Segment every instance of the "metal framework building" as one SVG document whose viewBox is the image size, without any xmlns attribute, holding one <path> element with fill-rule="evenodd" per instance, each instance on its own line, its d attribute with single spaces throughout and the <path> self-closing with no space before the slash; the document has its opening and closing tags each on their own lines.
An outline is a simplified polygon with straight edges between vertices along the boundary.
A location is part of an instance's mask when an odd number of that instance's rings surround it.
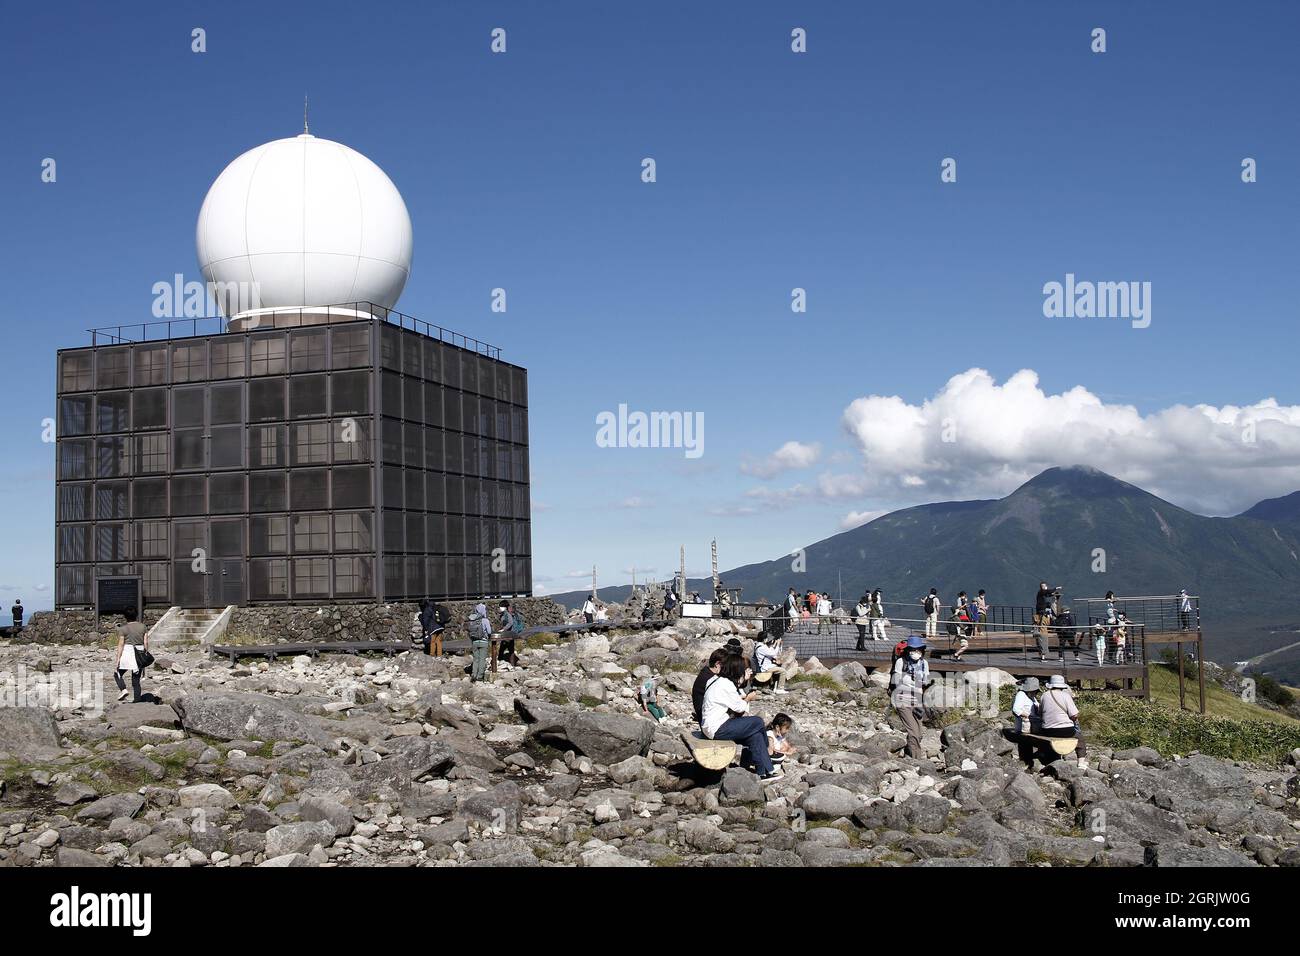
<svg viewBox="0 0 1300 956">
<path fill-rule="evenodd" d="M 371 317 L 322 324 L 320 310 L 277 319 L 270 330 L 223 331 L 220 319 L 174 321 L 92 332 L 92 346 L 59 350 L 57 376 L 56 607 L 92 605 L 97 577 L 140 574 L 146 605 L 200 607 L 270 603 L 321 603 L 528 595 L 532 586 L 526 370 L 499 360 L 499 349 L 369 303 L 355 303 L 355 311 Z"/>
</svg>

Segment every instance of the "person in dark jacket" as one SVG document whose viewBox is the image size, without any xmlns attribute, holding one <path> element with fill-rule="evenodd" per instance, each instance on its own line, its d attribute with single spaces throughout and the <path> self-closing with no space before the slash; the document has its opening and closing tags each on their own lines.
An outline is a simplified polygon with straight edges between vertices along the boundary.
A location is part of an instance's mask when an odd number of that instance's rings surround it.
<svg viewBox="0 0 1300 956">
<path fill-rule="evenodd" d="M 731 653 L 726 649 L 721 647 L 712 652 L 705 667 L 701 671 L 694 682 L 692 690 L 692 698 L 695 718 L 698 723 L 702 721 L 702 711 L 705 689 L 710 679 L 718 674 L 723 660 Z"/>
<path fill-rule="evenodd" d="M 24 608 L 20 598 L 15 601 L 11 609 L 12 620 L 13 626 L 15 631 L 19 631 L 23 628 Z"/>
</svg>

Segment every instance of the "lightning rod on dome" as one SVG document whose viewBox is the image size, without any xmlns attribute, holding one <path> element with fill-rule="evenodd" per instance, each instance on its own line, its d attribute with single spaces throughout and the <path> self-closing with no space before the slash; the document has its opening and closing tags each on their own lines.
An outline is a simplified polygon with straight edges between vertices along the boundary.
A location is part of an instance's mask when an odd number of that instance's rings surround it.
<svg viewBox="0 0 1300 956">
<path fill-rule="evenodd" d="M 306 94 L 304 96 L 304 134 L 309 134 L 308 119 L 308 98 Z"/>
</svg>

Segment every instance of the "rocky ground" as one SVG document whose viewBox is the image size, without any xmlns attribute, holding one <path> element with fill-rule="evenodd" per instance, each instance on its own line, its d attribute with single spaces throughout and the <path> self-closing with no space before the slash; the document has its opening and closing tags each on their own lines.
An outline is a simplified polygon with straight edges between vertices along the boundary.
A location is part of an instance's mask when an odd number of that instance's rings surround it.
<svg viewBox="0 0 1300 956">
<path fill-rule="evenodd" d="M 145 684 L 163 703 L 116 703 L 104 648 L 0 644 L 0 671 L 104 672 L 104 710 L 0 707 L 0 865 L 289 866 L 461 865 L 710 866 L 893 865 L 1300 865 L 1300 750 L 1284 768 L 1247 767 L 1194 754 L 1170 760 L 1147 748 L 1113 753 L 1094 745 L 1087 771 L 1071 757 L 1026 771 L 996 719 L 947 712 L 944 729 L 926 732 L 924 761 L 907 759 L 878 679 L 853 663 L 829 671 L 809 660 L 784 696 L 762 697 L 758 713 L 793 715 L 798 753 L 779 782 L 763 786 L 745 769 L 710 774 L 692 765 L 679 734 L 693 728 L 689 690 L 702 658 L 734 631 L 748 642 L 752 634 L 721 621 L 687 621 L 656 631 L 535 641 L 520 654 L 524 666 L 475 685 L 463 673 L 468 658 L 433 659 L 418 653 L 371 659 L 338 655 L 244 662 L 233 668 L 193 650 L 162 650 Z M 658 725 L 637 715 L 635 685 L 650 673 L 661 674 L 668 721 Z"/>
</svg>

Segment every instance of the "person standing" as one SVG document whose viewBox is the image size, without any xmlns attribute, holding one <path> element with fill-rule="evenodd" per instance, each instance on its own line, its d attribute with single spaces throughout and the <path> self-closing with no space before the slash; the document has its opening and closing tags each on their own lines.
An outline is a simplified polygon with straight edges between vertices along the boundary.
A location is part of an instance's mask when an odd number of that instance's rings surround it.
<svg viewBox="0 0 1300 956">
<path fill-rule="evenodd" d="M 871 622 L 871 634 L 873 640 L 886 640 L 885 616 L 881 591 L 877 588 L 871 595 L 868 615 Z"/>
<path fill-rule="evenodd" d="M 792 586 L 788 592 L 786 603 L 786 621 L 785 628 L 787 632 L 797 627 L 797 622 L 799 619 L 799 596 Z"/>
<path fill-rule="evenodd" d="M 940 601 L 937 593 L 937 589 L 932 587 L 921 603 L 924 615 L 924 632 L 926 638 L 932 638 L 937 636 L 937 623 L 940 607 Z"/>
<path fill-rule="evenodd" d="M 120 691 L 118 701 L 124 700 L 128 695 L 126 675 L 130 675 L 132 702 L 139 702 L 141 698 L 141 681 L 145 665 L 140 660 L 140 652 L 147 650 L 148 638 L 146 628 L 136 620 L 137 615 L 134 609 L 129 608 L 124 611 L 126 623 L 119 632 L 114 665 L 114 679 Z"/>
<path fill-rule="evenodd" d="M 1049 648 L 1049 629 L 1052 622 L 1052 610 L 1054 597 L 1053 590 L 1045 581 L 1041 581 L 1035 601 L 1035 609 L 1033 615 L 1033 620 L 1036 630 L 1037 645 L 1040 653 L 1040 661 L 1046 662 Z"/>
<path fill-rule="evenodd" d="M 19 597 L 11 608 L 12 623 L 15 632 L 20 632 L 23 626 L 24 608 Z"/>
<path fill-rule="evenodd" d="M 870 621 L 869 612 L 870 597 L 864 593 L 859 600 L 854 610 L 854 619 L 858 632 L 856 650 L 865 651 L 865 642 Z"/>
<path fill-rule="evenodd" d="M 518 659 L 515 646 L 515 638 L 523 629 L 523 621 L 509 601 L 502 599 L 499 605 L 501 629 L 499 637 L 499 647 L 497 657 L 504 668 L 508 670 L 518 666 Z"/>
<path fill-rule="evenodd" d="M 895 662 L 891 678 L 891 702 L 902 723 L 907 737 L 906 754 L 913 759 L 922 759 L 921 738 L 925 713 L 924 706 L 924 691 L 930 682 L 928 663 L 924 657 L 926 646 L 924 639 L 913 634 L 907 639 L 905 652 Z"/>
<path fill-rule="evenodd" d="M 1191 630 L 1192 607 L 1191 600 L 1185 589 L 1180 589 L 1178 597 L 1179 599 L 1179 613 L 1181 630 Z M 20 625 L 19 617 L 15 617 L 15 625 Z"/>
<path fill-rule="evenodd" d="M 488 654 L 492 633 L 491 621 L 484 603 L 478 603 L 469 617 L 469 625 L 472 656 L 471 679 L 476 682 L 485 679 L 487 670 Z"/>
<path fill-rule="evenodd" d="M 1087 748 L 1082 736 L 1079 721 L 1079 711 L 1063 675 L 1054 675 L 1049 678 L 1046 690 L 1040 699 L 1040 707 L 1042 727 L 1041 732 L 1044 736 L 1062 738 L 1076 737 L 1080 740 L 1077 746 L 1078 765 L 1080 769 L 1087 769 Z"/>
<path fill-rule="evenodd" d="M 590 596 L 583 603 L 582 610 L 586 623 L 590 624 L 594 623 L 595 617 L 596 605 Z"/>
<path fill-rule="evenodd" d="M 985 590 L 980 589 L 975 600 L 977 627 L 977 633 L 981 635 L 986 634 L 986 623 L 988 619 L 989 608 Z"/>
<path fill-rule="evenodd" d="M 830 617 L 832 610 L 831 602 L 827 594 L 823 592 L 818 596 L 817 609 L 816 611 L 818 620 L 817 633 L 820 634 L 830 632 Z"/>
</svg>

